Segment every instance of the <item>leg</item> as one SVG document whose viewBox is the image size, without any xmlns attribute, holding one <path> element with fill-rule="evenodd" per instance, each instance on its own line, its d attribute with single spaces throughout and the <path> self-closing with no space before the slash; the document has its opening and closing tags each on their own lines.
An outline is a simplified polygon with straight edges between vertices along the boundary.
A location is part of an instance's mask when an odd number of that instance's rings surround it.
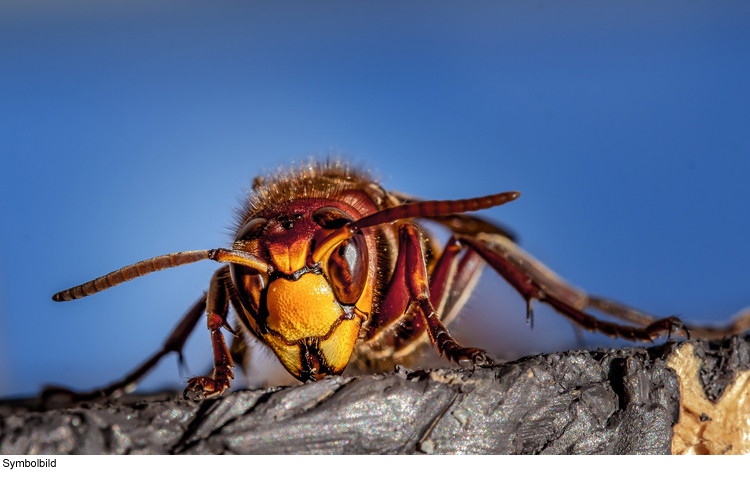
<svg viewBox="0 0 750 483">
<path fill-rule="evenodd" d="M 484 264 L 480 256 L 472 250 L 466 250 L 455 237 L 451 237 L 430 274 L 430 301 L 435 308 L 438 317 L 444 326 L 448 326 L 464 306 L 476 284 Z M 427 327 L 422 310 L 413 310 L 398 324 L 393 342 L 396 357 L 407 355 L 412 352 L 418 344 L 415 344 L 425 332 Z"/>
<path fill-rule="evenodd" d="M 690 327 L 691 334 L 698 338 L 715 339 L 720 339 L 731 335 L 740 334 L 750 330 L 750 308 L 746 308 L 738 313 L 730 320 L 728 324 L 722 327 L 712 328 L 707 327 L 703 328 Z"/>
<path fill-rule="evenodd" d="M 471 215 L 460 214 L 429 218 L 450 228 L 454 234 L 486 239 L 490 238 L 497 244 L 507 247 L 507 252 L 516 252 L 515 256 L 509 257 L 516 259 L 522 264 L 526 264 L 543 279 L 549 279 L 551 285 L 556 285 L 558 288 L 557 292 L 566 298 L 571 304 L 580 309 L 587 308 L 592 308 L 615 317 L 624 321 L 646 326 L 656 322 L 658 318 L 618 302 L 611 300 L 586 294 L 582 291 L 569 285 L 554 274 L 548 269 L 518 248 L 515 235 L 505 228 Z M 532 324 L 533 316 L 529 313 L 528 322 Z M 407 198 L 406 201 L 416 201 Z M 515 247 L 514 251 L 509 247 Z"/>
<path fill-rule="evenodd" d="M 431 301 L 430 286 L 436 289 L 434 296 L 436 304 L 450 311 L 461 297 L 456 297 L 455 293 L 462 293 L 470 288 L 481 266 L 474 255 L 464 256 L 456 265 L 461 246 L 457 243 L 450 243 L 433 268 L 432 283 L 428 286 L 428 276 L 419 231 L 414 225 L 404 224 L 399 228 L 398 253 L 395 269 L 391 277 L 390 284 L 379 309 L 364 337 L 370 348 L 370 359 L 390 356 L 405 357 L 417 346 L 413 345 L 426 331 L 433 345 L 437 344 L 438 351 L 452 361 L 469 360 L 476 364 L 485 364 L 489 362 L 482 350 L 462 347 L 452 338 L 442 322 Z M 463 287 L 457 287 L 455 280 L 463 280 Z"/>
<path fill-rule="evenodd" d="M 465 304 L 477 283 L 485 264 L 481 257 L 475 251 L 466 249 L 455 237 L 452 236 L 438 262 L 455 267 L 445 276 L 440 273 L 437 264 L 430 276 L 430 284 L 431 300 L 436 308 L 439 316 L 443 323 L 447 326 L 455 318 Z M 461 259 L 457 257 L 462 253 Z"/>
<path fill-rule="evenodd" d="M 491 363 L 483 350 L 475 348 L 467 348 L 460 345 L 451 337 L 447 329 L 441 322 L 433 305 L 430 300 L 430 291 L 428 283 L 428 277 L 420 242 L 419 230 L 413 224 L 403 224 L 399 230 L 400 250 L 405 251 L 406 271 L 407 278 L 406 283 L 411 301 L 417 304 L 426 320 L 428 332 L 431 341 L 440 354 L 444 354 L 450 360 L 457 362 L 468 360 L 474 364 L 481 365 Z"/>
<path fill-rule="evenodd" d="M 121 393 L 131 386 L 135 384 L 166 355 L 172 352 L 177 353 L 182 361 L 182 350 L 188 337 L 192 332 L 206 307 L 206 296 L 204 295 L 194 304 L 168 337 L 161 349 L 132 372 L 121 380 L 103 388 L 84 393 L 78 393 L 65 388 L 57 387 L 46 387 L 41 395 L 41 400 L 46 401 L 53 397 L 62 396 L 69 398 L 73 402 L 85 401 L 102 398 Z"/>
<path fill-rule="evenodd" d="M 674 332 L 688 333 L 677 316 L 657 319 L 623 305 L 598 298 L 590 298 L 583 292 L 564 281 L 546 267 L 505 238 L 484 234 L 473 237 L 467 236 L 458 236 L 460 240 L 474 250 L 520 293 L 530 307 L 531 301 L 535 299 L 546 303 L 587 330 L 600 332 L 613 337 L 619 337 L 631 340 L 651 341 L 656 337 L 670 335 Z M 583 311 L 586 307 L 594 307 L 632 322 L 638 322 L 646 327 L 634 327 L 601 320 Z"/>
<path fill-rule="evenodd" d="M 621 320 L 631 322 L 640 325 L 647 326 L 653 323 L 657 318 L 649 314 L 647 314 L 639 310 L 618 302 L 600 297 L 589 295 L 586 306 L 618 318 Z"/>
<path fill-rule="evenodd" d="M 197 376 L 190 379 L 184 392 L 185 397 L 192 393 L 200 397 L 208 397 L 218 395 L 231 386 L 230 379 L 234 378 L 232 359 L 220 329 L 225 328 L 234 334 L 235 332 L 227 322 L 229 299 L 226 285 L 229 278 L 229 267 L 225 266 L 215 272 L 212 278 L 207 297 L 206 308 L 207 320 L 212 342 L 214 363 L 213 377 Z"/>
<path fill-rule="evenodd" d="M 401 359 L 410 355 L 419 345 L 418 343 L 428 330 L 424 314 L 417 304 L 410 304 L 411 298 L 407 284 L 407 254 L 405 233 L 399 233 L 399 248 L 395 270 L 391 278 L 390 285 L 375 317 L 369 326 L 364 337 L 366 341 L 377 341 L 378 349 L 375 349 L 378 356 Z M 454 318 L 466 301 L 478 278 L 484 263 L 475 252 L 464 249 L 454 237 L 448 243 L 436 262 L 430 276 L 429 290 L 431 303 L 436 309 L 437 317 L 446 325 Z M 464 251 L 463 257 L 458 257 Z"/>
</svg>

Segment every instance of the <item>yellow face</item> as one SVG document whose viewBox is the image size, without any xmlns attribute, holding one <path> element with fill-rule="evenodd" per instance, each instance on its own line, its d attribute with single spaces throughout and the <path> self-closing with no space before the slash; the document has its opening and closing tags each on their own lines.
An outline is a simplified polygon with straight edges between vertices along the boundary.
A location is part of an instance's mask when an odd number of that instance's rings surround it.
<svg viewBox="0 0 750 483">
<path fill-rule="evenodd" d="M 311 257 L 312 248 L 333 230 L 321 226 L 321 221 L 314 218 L 315 210 L 308 210 L 300 215 L 286 213 L 275 219 L 271 217 L 248 221 L 248 232 L 259 235 L 250 240 L 238 240 L 244 250 L 263 257 L 273 269 L 267 277 L 238 266 L 232 266 L 233 283 L 250 319 L 250 330 L 269 346 L 282 364 L 293 376 L 303 381 L 317 379 L 330 374 L 339 374 L 345 369 L 354 348 L 361 327 L 371 311 L 375 271 L 369 251 L 374 249 L 374 243 L 360 233 L 334 247 L 316 263 Z M 327 208 L 321 211 L 328 221 L 339 214 Z"/>
<path fill-rule="evenodd" d="M 355 312 L 353 317 L 348 315 L 336 299 L 331 286 L 322 274 L 307 273 L 295 281 L 277 279 L 269 285 L 267 295 L 267 307 L 268 311 L 267 326 L 269 332 L 264 335 L 265 340 L 288 371 L 298 378 L 306 373 L 317 380 L 326 374 L 339 374 L 344 370 L 350 358 L 363 318 Z"/>
</svg>

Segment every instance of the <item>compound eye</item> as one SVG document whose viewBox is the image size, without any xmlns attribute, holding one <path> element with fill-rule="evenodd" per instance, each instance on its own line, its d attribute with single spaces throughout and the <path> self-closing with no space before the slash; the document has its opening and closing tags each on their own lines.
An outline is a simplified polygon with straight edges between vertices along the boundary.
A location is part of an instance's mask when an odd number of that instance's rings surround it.
<svg viewBox="0 0 750 483">
<path fill-rule="evenodd" d="M 263 232 L 268 221 L 266 218 L 255 218 L 246 223 L 238 232 L 235 241 L 248 241 L 256 238 L 260 236 Z"/>
<path fill-rule="evenodd" d="M 325 207 L 317 210 L 313 213 L 313 219 L 320 227 L 327 229 L 337 229 L 342 227 L 348 223 L 354 220 L 341 210 L 331 207 Z"/>
<path fill-rule="evenodd" d="M 328 273 L 336 298 L 345 305 L 354 305 L 359 298 L 366 284 L 368 260 L 364 235 L 360 232 L 343 242 L 334 249 L 328 261 Z"/>
</svg>

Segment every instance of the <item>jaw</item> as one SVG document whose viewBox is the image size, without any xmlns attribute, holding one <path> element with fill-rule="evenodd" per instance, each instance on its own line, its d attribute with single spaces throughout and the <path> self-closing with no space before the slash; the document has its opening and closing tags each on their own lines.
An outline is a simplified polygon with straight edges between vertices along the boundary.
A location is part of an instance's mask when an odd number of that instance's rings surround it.
<svg viewBox="0 0 750 483">
<path fill-rule="evenodd" d="M 326 375 L 336 375 L 341 373 L 347 365 L 355 344 L 364 317 L 358 311 L 339 303 L 323 274 L 315 273 L 306 273 L 297 280 L 277 279 L 269 285 L 266 299 L 269 315 L 266 320 L 267 331 L 264 335 L 265 342 L 269 345 L 285 368 L 296 378 L 303 381 L 320 379 Z"/>
<path fill-rule="evenodd" d="M 349 362 L 359 331 L 361 320 L 356 316 L 350 319 L 340 319 L 336 321 L 330 333 L 323 337 L 306 337 L 292 342 L 286 341 L 272 333 L 265 334 L 264 339 L 287 371 L 300 381 L 318 380 L 327 375 L 336 375 L 341 374 Z"/>
</svg>

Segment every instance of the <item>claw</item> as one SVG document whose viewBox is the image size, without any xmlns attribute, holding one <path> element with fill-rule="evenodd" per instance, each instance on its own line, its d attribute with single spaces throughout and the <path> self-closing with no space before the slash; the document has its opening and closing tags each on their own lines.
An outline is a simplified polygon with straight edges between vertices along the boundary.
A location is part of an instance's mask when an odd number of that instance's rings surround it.
<svg viewBox="0 0 750 483">
<path fill-rule="evenodd" d="M 201 399 L 208 397 L 220 396 L 230 386 L 229 379 L 218 377 L 216 379 L 204 376 L 197 376 L 190 379 L 183 393 L 183 397 L 191 400 L 191 394 L 195 394 L 192 398 Z"/>
<path fill-rule="evenodd" d="M 198 389 L 192 386 L 188 385 L 183 392 L 183 398 L 187 400 L 196 400 L 205 398 L 205 394 L 202 388 Z"/>
<path fill-rule="evenodd" d="M 467 362 L 476 367 L 490 367 L 495 363 L 483 350 L 476 348 L 467 348 L 459 347 L 452 351 L 446 356 L 450 359 L 452 359 L 457 363 L 463 365 L 462 362 Z"/>
<path fill-rule="evenodd" d="M 472 361 L 475 366 L 482 367 L 491 367 L 494 365 L 494 361 L 482 350 L 473 356 Z"/>
<path fill-rule="evenodd" d="M 646 328 L 646 332 L 650 335 L 658 337 L 661 334 L 666 330 L 668 339 L 671 339 L 673 333 L 682 334 L 688 339 L 690 338 L 690 333 L 679 318 L 675 316 L 672 316 L 664 318 L 655 321 Z"/>
</svg>

